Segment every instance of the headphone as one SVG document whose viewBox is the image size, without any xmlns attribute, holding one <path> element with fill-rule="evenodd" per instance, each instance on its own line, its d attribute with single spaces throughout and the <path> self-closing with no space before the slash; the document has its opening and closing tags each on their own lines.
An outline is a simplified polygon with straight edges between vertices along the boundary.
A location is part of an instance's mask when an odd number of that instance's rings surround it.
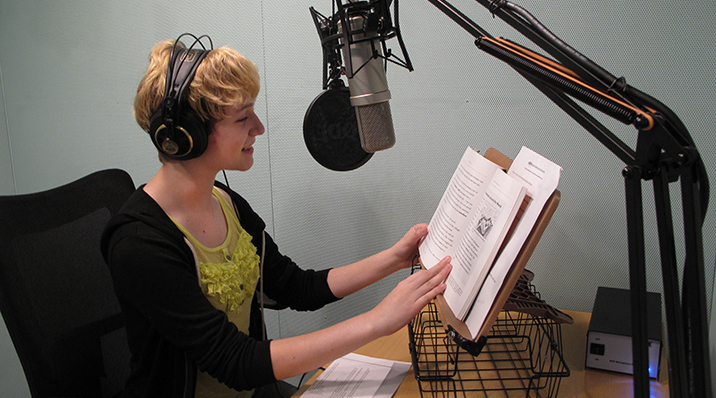
<svg viewBox="0 0 716 398">
<path fill-rule="evenodd" d="M 166 75 L 165 91 L 161 106 L 150 118 L 149 134 L 156 148 L 165 155 L 173 159 L 186 160 L 198 157 L 205 151 L 208 143 L 208 124 L 188 106 L 183 96 L 193 78 L 200 63 L 213 48 L 210 36 L 205 35 L 198 37 L 185 32 L 176 39 L 172 52 Z M 187 35 L 194 38 L 193 44 L 188 48 L 177 48 L 180 39 Z M 207 50 L 201 41 L 205 36 L 209 41 L 211 47 Z M 194 47 L 198 44 L 202 49 Z M 187 110 L 181 110 L 184 105 Z"/>
</svg>

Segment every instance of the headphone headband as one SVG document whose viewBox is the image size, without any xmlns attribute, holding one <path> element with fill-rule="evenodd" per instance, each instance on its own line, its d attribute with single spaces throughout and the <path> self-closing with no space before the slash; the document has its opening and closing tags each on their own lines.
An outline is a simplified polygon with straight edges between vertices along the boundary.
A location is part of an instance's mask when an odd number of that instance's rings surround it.
<svg viewBox="0 0 716 398">
<path fill-rule="evenodd" d="M 186 101 L 185 93 L 193 79 L 199 65 L 213 48 L 210 38 L 205 35 L 198 38 L 193 35 L 186 33 L 179 36 L 175 41 L 167 70 L 164 96 L 159 110 L 152 116 L 149 132 L 156 147 L 163 153 L 172 158 L 185 160 L 200 156 L 206 148 L 208 133 L 204 122 L 192 109 L 181 110 Z M 195 42 L 188 48 L 177 48 L 181 38 L 186 35 L 193 37 Z M 205 36 L 212 46 L 207 50 L 201 41 Z M 195 47 L 198 43 L 201 49 Z"/>
<path fill-rule="evenodd" d="M 177 51 L 173 50 L 172 56 L 170 62 L 165 85 L 165 94 L 162 103 L 162 107 L 163 117 L 166 122 L 172 123 L 180 118 L 182 103 L 185 102 L 184 94 L 192 81 L 199 65 L 206 56 L 209 51 L 205 50 L 191 49 L 193 50 L 181 49 Z"/>
</svg>

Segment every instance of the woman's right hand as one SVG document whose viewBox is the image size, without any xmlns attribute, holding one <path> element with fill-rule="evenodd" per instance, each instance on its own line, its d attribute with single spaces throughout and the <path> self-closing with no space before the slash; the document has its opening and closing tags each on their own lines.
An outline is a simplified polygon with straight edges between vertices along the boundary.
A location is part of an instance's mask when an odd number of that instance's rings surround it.
<svg viewBox="0 0 716 398">
<path fill-rule="evenodd" d="M 372 310 L 367 313 L 372 319 L 377 328 L 380 335 L 388 335 L 394 333 L 407 324 L 436 296 L 443 293 L 446 287 L 445 282 L 452 268 L 450 256 L 442 260 L 435 266 L 428 270 L 422 269 L 402 281 Z"/>
</svg>

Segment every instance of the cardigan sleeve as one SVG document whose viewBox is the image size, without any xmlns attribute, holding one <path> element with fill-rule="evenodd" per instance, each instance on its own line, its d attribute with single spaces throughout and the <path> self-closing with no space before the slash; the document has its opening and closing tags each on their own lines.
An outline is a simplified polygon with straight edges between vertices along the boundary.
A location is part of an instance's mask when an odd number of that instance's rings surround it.
<svg viewBox="0 0 716 398">
<path fill-rule="evenodd" d="M 288 257 L 280 253 L 277 246 L 267 233 L 265 239 L 266 243 L 264 271 L 264 287 L 267 296 L 279 302 L 287 305 L 294 310 L 305 311 L 318 309 L 338 299 L 331 291 L 327 281 L 328 270 L 304 270 L 300 268 Z"/>
</svg>

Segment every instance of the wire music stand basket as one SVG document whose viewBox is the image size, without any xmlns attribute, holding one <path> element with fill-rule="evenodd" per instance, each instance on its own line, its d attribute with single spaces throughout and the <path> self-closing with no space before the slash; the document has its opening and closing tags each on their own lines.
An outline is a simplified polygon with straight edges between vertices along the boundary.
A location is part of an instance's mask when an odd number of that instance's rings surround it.
<svg viewBox="0 0 716 398">
<path fill-rule="evenodd" d="M 532 309 L 524 310 L 519 303 L 524 296 L 534 296 L 531 301 L 542 302 L 530 283 L 527 293 L 518 284 L 510 299 L 498 316 L 478 355 L 472 355 L 457 343 L 454 331 L 447 331 L 439 317 L 438 309 L 432 302 L 409 323 L 410 349 L 415 377 L 419 385 L 421 396 L 444 397 L 556 397 L 562 377 L 567 377 L 571 374 L 563 357 L 561 323 L 548 316 L 535 315 Z"/>
</svg>

